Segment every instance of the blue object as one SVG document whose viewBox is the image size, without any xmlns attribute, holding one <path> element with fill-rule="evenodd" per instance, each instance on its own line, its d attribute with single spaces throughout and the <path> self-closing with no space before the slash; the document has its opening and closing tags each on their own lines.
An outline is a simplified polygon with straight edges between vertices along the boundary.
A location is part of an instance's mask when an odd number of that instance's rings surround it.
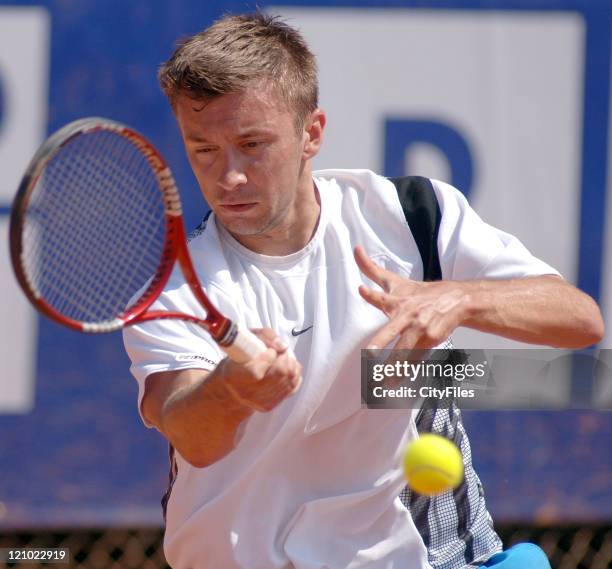
<svg viewBox="0 0 612 569">
<path fill-rule="evenodd" d="M 532 543 L 519 543 L 507 550 L 498 553 L 492 556 L 485 564 L 480 566 L 478 569 L 492 568 L 499 569 L 551 569 L 549 561 L 543 550 L 538 546 Z"/>
<path fill-rule="evenodd" d="M 403 176 L 410 173 L 405 171 L 404 163 L 406 150 L 413 145 L 419 143 L 427 143 L 433 145 L 445 155 L 450 165 L 451 175 L 449 182 L 469 198 L 474 176 L 474 157 L 467 138 L 459 129 L 438 120 L 407 120 L 402 118 L 388 117 L 385 121 L 385 142 L 384 175 L 391 177 Z"/>
</svg>

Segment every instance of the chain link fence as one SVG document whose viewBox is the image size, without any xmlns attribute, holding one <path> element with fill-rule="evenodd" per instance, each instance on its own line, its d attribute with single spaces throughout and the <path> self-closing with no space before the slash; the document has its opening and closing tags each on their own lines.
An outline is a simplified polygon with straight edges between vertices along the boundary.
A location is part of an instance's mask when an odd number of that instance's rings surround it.
<svg viewBox="0 0 612 569">
<path fill-rule="evenodd" d="M 162 550 L 162 531 L 158 529 L 133 529 L 129 530 L 110 529 L 102 530 L 50 531 L 31 533 L 22 532 L 6 533 L 0 537 L 0 548 L 69 548 L 71 564 L 58 566 L 79 569 L 168 569 Z M 518 542 L 527 541 L 539 544 L 546 552 L 554 569 L 612 569 L 612 526 L 564 527 L 531 527 L 514 525 L 497 527 L 506 547 Z M 5 566 L 21 569 L 37 569 L 46 565 L 38 563 L 9 563 Z"/>
</svg>

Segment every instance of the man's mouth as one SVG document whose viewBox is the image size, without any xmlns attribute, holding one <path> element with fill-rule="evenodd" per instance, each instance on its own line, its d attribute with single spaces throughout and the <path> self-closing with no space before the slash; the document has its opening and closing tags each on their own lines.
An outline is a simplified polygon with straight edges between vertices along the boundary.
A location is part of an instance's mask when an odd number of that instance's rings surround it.
<svg viewBox="0 0 612 569">
<path fill-rule="evenodd" d="M 256 202 L 246 202 L 242 203 L 234 203 L 236 204 L 225 203 L 219 204 L 220 208 L 224 211 L 231 212 L 241 212 L 246 211 L 256 206 Z"/>
</svg>

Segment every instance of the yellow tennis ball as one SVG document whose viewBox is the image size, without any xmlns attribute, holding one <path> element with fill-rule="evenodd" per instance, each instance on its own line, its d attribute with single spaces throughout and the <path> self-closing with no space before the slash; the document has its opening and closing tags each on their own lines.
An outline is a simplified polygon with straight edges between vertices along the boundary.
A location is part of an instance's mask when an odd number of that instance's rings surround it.
<svg viewBox="0 0 612 569">
<path fill-rule="evenodd" d="M 417 439 L 409 444 L 405 452 L 403 463 L 404 471 L 409 487 L 420 494 L 433 496 L 457 487 L 462 482 L 464 474 L 464 468 L 461 454 L 456 445 L 446 438 L 439 435 L 429 433 L 422 435 Z"/>
</svg>

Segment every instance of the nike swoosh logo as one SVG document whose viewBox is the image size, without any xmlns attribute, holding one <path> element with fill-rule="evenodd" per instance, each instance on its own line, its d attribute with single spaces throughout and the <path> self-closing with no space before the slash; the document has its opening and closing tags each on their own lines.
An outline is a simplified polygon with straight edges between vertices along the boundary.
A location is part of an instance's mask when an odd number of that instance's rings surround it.
<svg viewBox="0 0 612 569">
<path fill-rule="evenodd" d="M 313 328 L 313 325 L 310 326 L 301 330 L 299 330 L 295 328 L 293 328 L 291 332 L 292 334 L 292 336 L 298 336 L 308 331 Z"/>
</svg>

